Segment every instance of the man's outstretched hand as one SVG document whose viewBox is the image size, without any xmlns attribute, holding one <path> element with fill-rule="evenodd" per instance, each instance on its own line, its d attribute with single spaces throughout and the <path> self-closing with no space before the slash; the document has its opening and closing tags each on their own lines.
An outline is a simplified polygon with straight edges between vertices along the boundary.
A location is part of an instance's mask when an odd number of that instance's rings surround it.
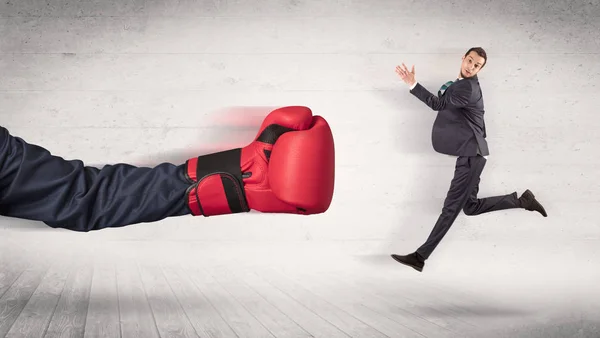
<svg viewBox="0 0 600 338">
<path fill-rule="evenodd" d="M 396 69 L 396 73 L 400 75 L 401 79 L 407 84 L 411 86 L 416 82 L 415 75 L 415 69 L 413 64 L 411 71 L 410 69 L 410 72 L 404 63 L 402 63 L 402 66 L 397 66 Z"/>
</svg>

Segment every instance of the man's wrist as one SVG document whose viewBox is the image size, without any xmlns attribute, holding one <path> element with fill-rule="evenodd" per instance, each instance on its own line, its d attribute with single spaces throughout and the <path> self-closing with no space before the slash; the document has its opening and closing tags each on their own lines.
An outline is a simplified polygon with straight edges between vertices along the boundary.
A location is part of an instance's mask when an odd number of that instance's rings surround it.
<svg viewBox="0 0 600 338">
<path fill-rule="evenodd" d="M 415 82 L 410 86 L 410 90 L 413 90 L 415 88 L 418 83 L 415 79 Z"/>
</svg>

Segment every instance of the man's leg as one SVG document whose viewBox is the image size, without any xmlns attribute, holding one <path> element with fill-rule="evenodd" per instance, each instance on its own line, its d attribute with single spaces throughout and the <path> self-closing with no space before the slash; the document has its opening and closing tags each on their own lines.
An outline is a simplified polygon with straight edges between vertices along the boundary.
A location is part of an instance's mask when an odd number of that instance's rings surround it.
<svg viewBox="0 0 600 338">
<path fill-rule="evenodd" d="M 448 231 L 463 208 L 472 192 L 478 183 L 486 162 L 485 158 L 481 156 L 476 156 L 472 157 L 460 157 L 457 159 L 454 176 L 451 182 L 450 188 L 445 199 L 441 214 L 425 243 L 416 251 L 424 260 L 428 259 L 431 254 Z"/>
<path fill-rule="evenodd" d="M 533 193 L 528 189 L 518 198 L 516 191 L 510 194 L 481 198 L 477 198 L 478 190 L 478 185 L 476 185 L 463 209 L 465 214 L 471 216 L 479 215 L 484 213 L 501 210 L 519 208 L 525 209 L 531 211 L 537 211 L 545 217 L 547 217 L 547 214 L 544 208 L 536 199 Z"/>
<path fill-rule="evenodd" d="M 464 206 L 463 210 L 466 215 L 472 216 L 494 211 L 517 208 L 521 208 L 520 202 L 515 191 L 511 194 L 495 196 L 483 198 L 478 198 L 479 186 L 480 179 L 478 179 L 476 184 Z"/>
<path fill-rule="evenodd" d="M 424 265 L 424 261 L 430 256 L 450 228 L 477 184 L 486 162 L 485 158 L 481 156 L 465 157 L 457 157 L 454 175 L 440 215 L 435 225 L 426 241 L 413 253 L 406 256 L 392 255 L 395 260 L 421 271 Z"/>
<path fill-rule="evenodd" d="M 127 164 L 106 165 L 102 169 L 86 166 L 79 160 L 66 160 L 60 157 L 51 155 L 49 151 L 37 145 L 29 144 L 20 138 L 11 136 L 5 128 L 0 127 L 0 215 L 25 219 L 41 221 L 51 227 L 82 231 L 96 230 L 111 227 L 119 227 L 137 223 L 152 222 L 169 217 L 189 214 L 186 196 L 186 191 L 192 184 L 185 174 L 184 166 L 164 163 L 153 168 L 137 167 Z"/>
</svg>

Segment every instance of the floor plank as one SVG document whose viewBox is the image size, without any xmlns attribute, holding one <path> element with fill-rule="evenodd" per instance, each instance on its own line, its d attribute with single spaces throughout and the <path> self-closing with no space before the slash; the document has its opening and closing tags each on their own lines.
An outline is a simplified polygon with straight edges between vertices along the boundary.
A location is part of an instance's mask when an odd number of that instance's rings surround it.
<svg viewBox="0 0 600 338">
<path fill-rule="evenodd" d="M 122 261 L 117 263 L 117 281 L 119 304 L 119 308 L 121 331 L 122 337 L 151 338 L 156 338 L 160 337 L 158 330 L 155 323 L 154 315 L 148 301 L 145 289 L 138 271 L 138 265 L 130 261 Z"/>
<path fill-rule="evenodd" d="M 359 292 L 343 286 L 328 278 L 326 273 L 318 275 L 302 272 L 298 272 L 287 276 L 302 285 L 306 285 L 307 289 L 322 297 L 326 297 L 336 304 L 371 326 L 376 327 L 385 334 L 391 337 L 420 337 L 439 336 L 444 337 L 447 333 L 445 329 L 409 313 L 407 313 L 400 307 L 387 306 L 382 302 L 374 302 L 363 292 Z"/>
<path fill-rule="evenodd" d="M 363 294 L 375 307 L 386 313 L 386 307 L 391 306 L 397 309 L 396 315 L 404 314 L 404 321 L 410 325 L 414 322 L 428 321 L 427 325 L 417 325 L 422 330 L 433 325 L 448 329 L 447 335 L 451 331 L 457 333 L 474 329 L 474 325 L 461 319 L 463 314 L 454 311 L 452 303 L 449 307 L 447 298 L 452 292 L 432 289 L 429 283 L 413 284 L 415 282 L 387 281 L 377 278 L 355 278 L 325 273 L 326 279 L 332 283 L 351 289 L 358 294 Z"/>
<path fill-rule="evenodd" d="M 256 338 L 264 338 L 262 337 L 274 338 L 273 334 L 236 300 L 221 286 L 211 277 L 199 270 L 192 268 L 187 265 L 186 273 L 195 285 L 215 307 L 234 331 L 239 337 Z"/>
<path fill-rule="evenodd" d="M 156 324 L 161 337 L 198 337 L 198 336 L 174 294 L 170 286 L 167 282 L 162 270 L 159 267 L 142 264 L 139 267 L 141 278 Z"/>
<path fill-rule="evenodd" d="M 27 305 L 30 299 L 45 278 L 46 278 L 49 266 L 43 265 L 36 265 L 25 270 L 7 290 L 0 299 L 0 336 L 4 337 L 10 332 L 13 325 L 18 321 L 21 314 Z"/>
<path fill-rule="evenodd" d="M 73 266 L 65 284 L 61 297 L 54 311 L 53 316 L 46 332 L 43 338 L 68 338 L 83 337 L 85 332 L 85 325 L 89 303 L 90 290 L 93 272 L 93 267 L 86 264 L 78 264 Z"/>
<path fill-rule="evenodd" d="M 23 337 L 43 337 L 63 291 L 67 278 L 70 274 L 67 262 L 61 261 L 52 265 L 30 298 L 7 334 L 6 338 Z"/>
<path fill-rule="evenodd" d="M 220 338 L 233 338 L 237 336 L 231 327 L 226 321 L 218 310 L 209 300 L 202 290 L 198 289 L 188 275 L 179 268 L 170 266 L 163 266 L 164 273 L 174 293 L 182 307 L 188 316 L 192 326 L 201 337 Z M 205 290 L 205 292 L 210 292 L 210 290 Z"/>
<path fill-rule="evenodd" d="M 244 278 L 240 278 L 226 269 L 218 269 L 214 271 L 204 268 L 201 272 L 209 275 L 238 302 L 262 324 L 273 336 L 285 338 L 294 337 L 311 337 L 312 335 L 307 332 L 320 332 L 320 330 L 315 330 L 301 325 L 286 314 L 290 311 L 283 310 L 275 304 L 270 301 L 269 297 L 262 294 L 254 287 L 248 284 L 248 280 Z"/>
<path fill-rule="evenodd" d="M 367 324 L 330 302 L 328 297 L 319 297 L 300 284 L 281 274 L 260 269 L 260 271 L 249 271 L 244 274 L 245 278 L 250 278 L 254 280 L 258 277 L 269 283 L 271 287 L 278 290 L 328 322 L 342 330 L 351 337 L 380 338 L 387 336 L 373 327 Z M 248 276 L 251 274 L 255 276 Z"/>
<path fill-rule="evenodd" d="M 102 262 L 95 262 L 91 285 L 88 313 L 86 320 L 85 333 L 85 338 L 90 337 L 121 337 L 119 306 L 115 267 L 113 264 Z"/>
</svg>

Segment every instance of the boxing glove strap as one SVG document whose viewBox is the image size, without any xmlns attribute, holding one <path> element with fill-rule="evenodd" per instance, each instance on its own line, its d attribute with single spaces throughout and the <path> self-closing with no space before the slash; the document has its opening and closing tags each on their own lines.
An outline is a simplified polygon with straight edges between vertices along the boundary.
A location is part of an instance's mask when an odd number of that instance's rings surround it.
<svg viewBox="0 0 600 338">
<path fill-rule="evenodd" d="M 189 179 L 194 183 L 190 188 L 188 192 L 188 204 L 193 216 L 201 215 L 208 216 L 246 212 L 250 211 L 249 210 L 244 190 L 240 165 L 241 148 L 237 148 L 229 150 L 201 156 L 189 159 L 186 163 L 186 173 Z"/>
</svg>

